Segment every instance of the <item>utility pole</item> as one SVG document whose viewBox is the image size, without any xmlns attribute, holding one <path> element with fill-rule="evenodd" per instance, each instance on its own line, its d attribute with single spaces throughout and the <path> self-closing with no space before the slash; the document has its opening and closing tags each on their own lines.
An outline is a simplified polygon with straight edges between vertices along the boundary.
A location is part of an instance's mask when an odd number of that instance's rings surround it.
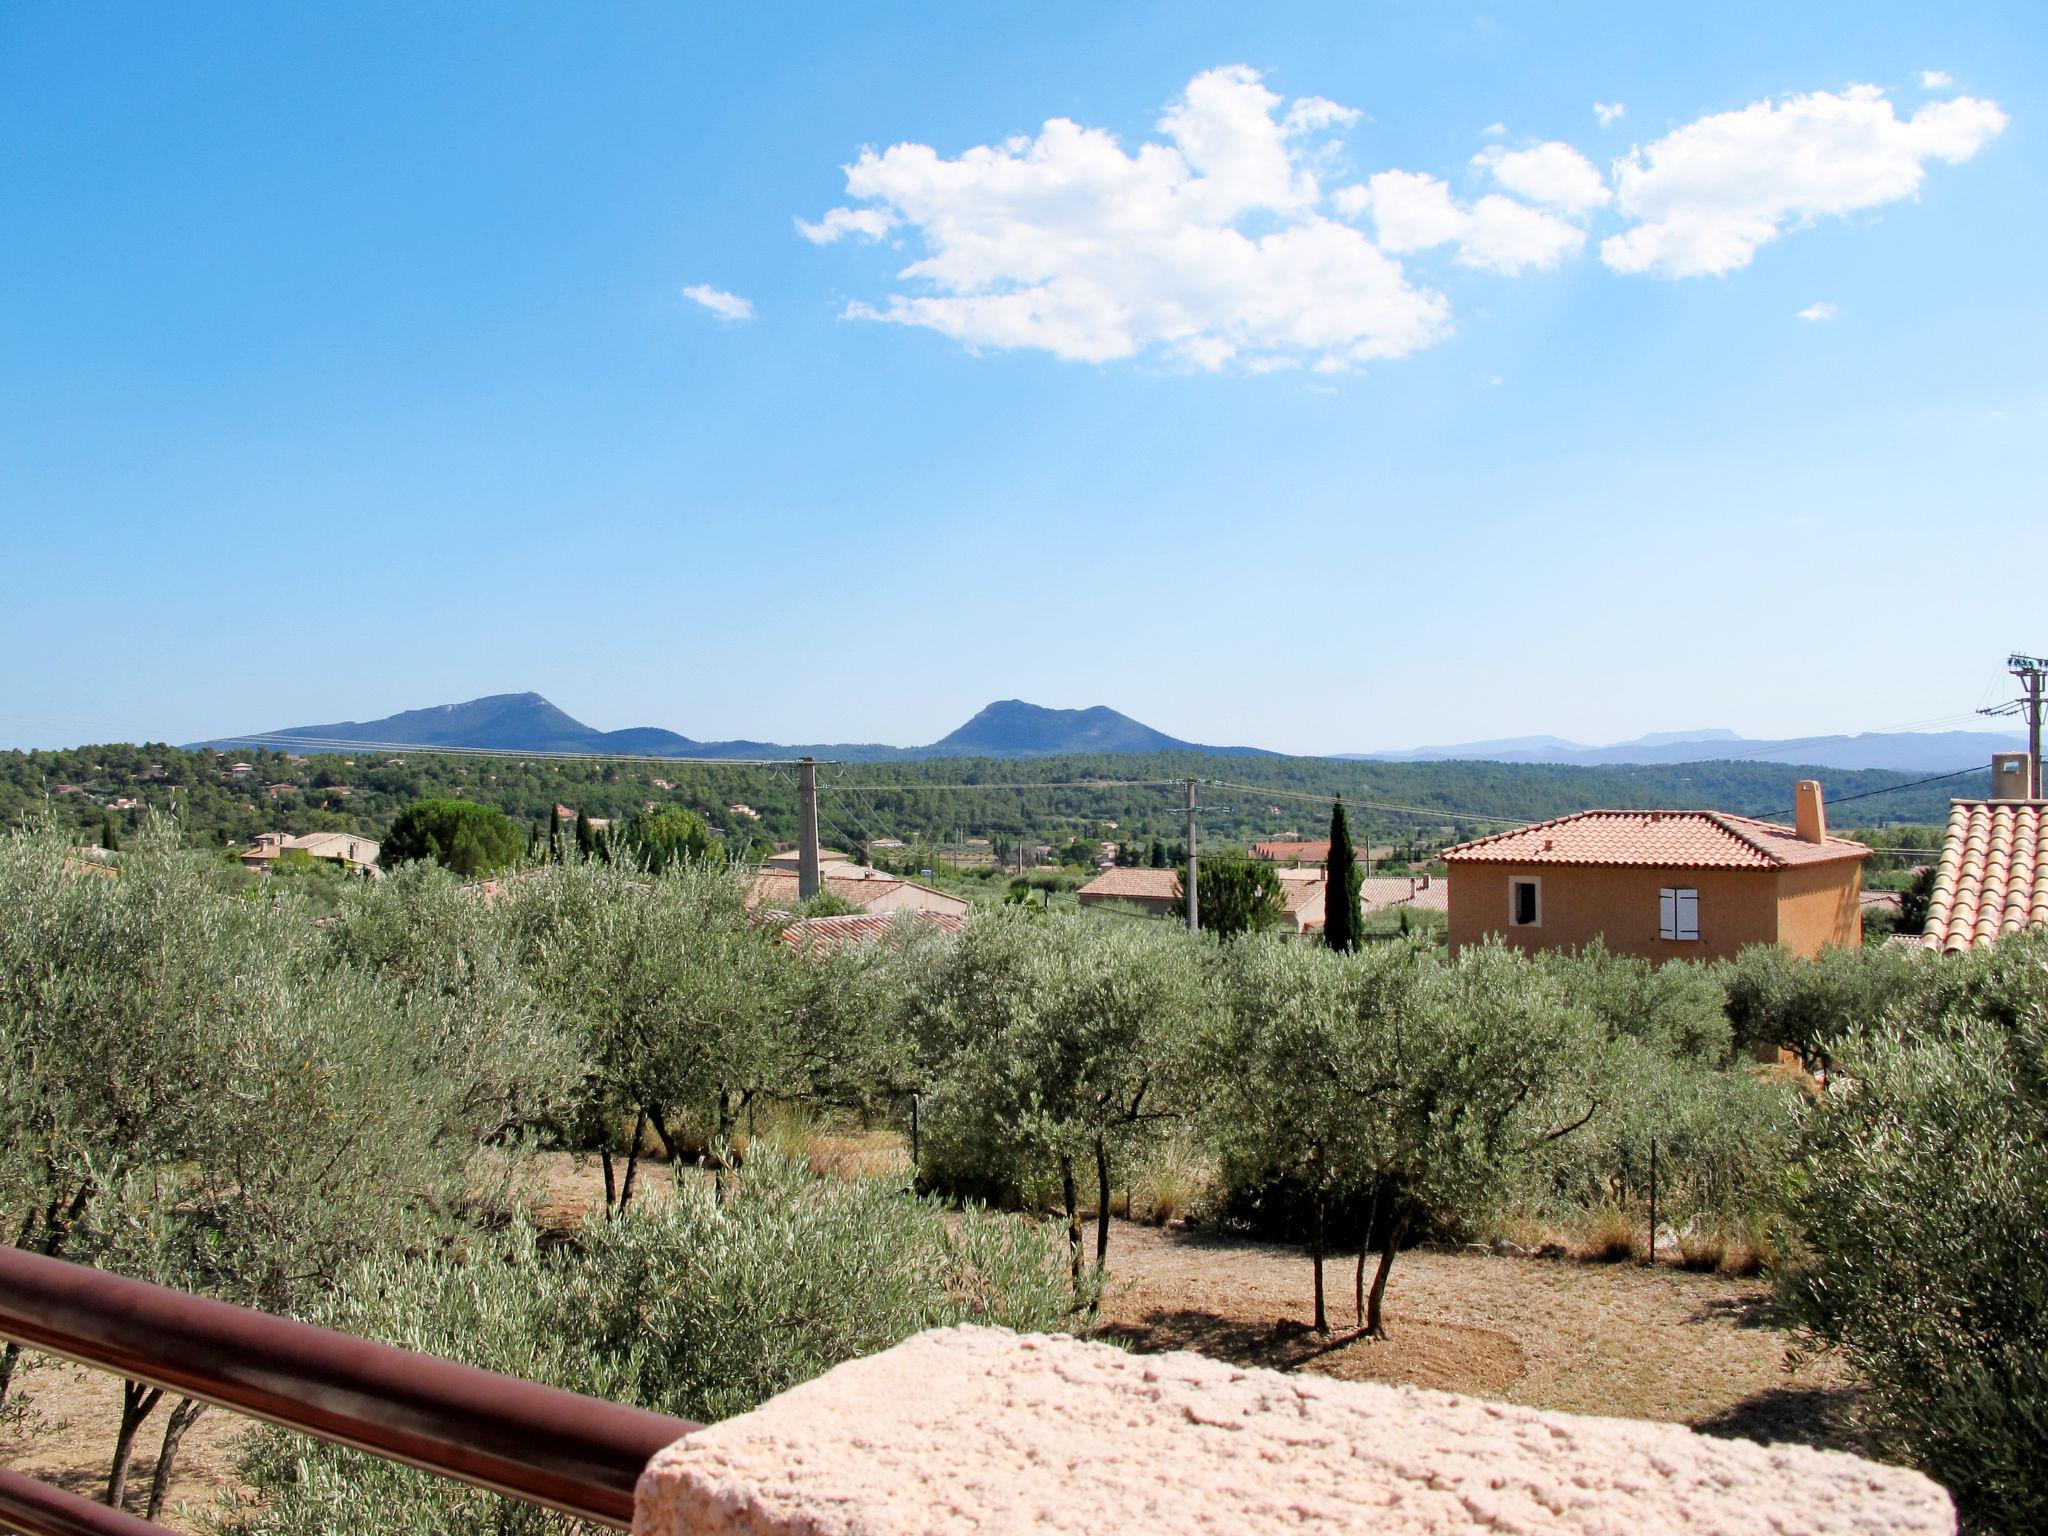
<svg viewBox="0 0 2048 1536">
<path fill-rule="evenodd" d="M 1196 802 L 1196 780 L 1191 777 L 1186 780 L 1186 834 L 1187 848 L 1186 899 L 1187 924 L 1191 934 L 1199 932 Z"/>
<path fill-rule="evenodd" d="M 815 758 L 803 757 L 799 764 L 799 876 L 798 893 L 801 900 L 808 900 L 817 895 L 820 888 L 820 865 L 816 771 Z"/>
<path fill-rule="evenodd" d="M 2029 798 L 2044 799 L 2041 744 L 2044 677 L 2048 677 L 2048 660 L 2014 653 L 2008 656 L 2008 669 L 2021 683 L 2024 692 L 2022 698 L 1977 711 L 1986 715 L 2021 715 L 2027 720 L 2029 728 L 2029 779 L 2027 790 Z"/>
</svg>

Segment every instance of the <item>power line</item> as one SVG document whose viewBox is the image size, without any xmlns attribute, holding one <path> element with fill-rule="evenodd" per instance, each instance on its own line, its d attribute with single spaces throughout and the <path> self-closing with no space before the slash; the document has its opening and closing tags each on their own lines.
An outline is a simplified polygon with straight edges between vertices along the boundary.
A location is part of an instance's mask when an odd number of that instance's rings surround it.
<svg viewBox="0 0 2048 1536">
<path fill-rule="evenodd" d="M 1843 804 L 1945 781 L 1985 771 L 1980 764 L 1955 771 L 1839 798 L 1825 802 L 1829 809 Z M 1769 820 L 1777 817 L 1796 813 L 1796 806 L 1788 806 L 1762 817 L 1750 818 L 1758 820 Z"/>
<path fill-rule="evenodd" d="M 1257 795 L 1304 800 L 1327 804 L 1342 798 L 1347 806 L 1393 814 L 1404 814 L 1443 819 L 1497 823 L 1520 826 L 1537 824 L 1526 819 L 1487 814 L 1447 807 L 1426 807 L 1402 805 L 1356 799 L 1339 794 L 1284 790 L 1223 780 L 1203 779 L 1199 783 L 1216 787 L 1225 787 Z"/>
</svg>

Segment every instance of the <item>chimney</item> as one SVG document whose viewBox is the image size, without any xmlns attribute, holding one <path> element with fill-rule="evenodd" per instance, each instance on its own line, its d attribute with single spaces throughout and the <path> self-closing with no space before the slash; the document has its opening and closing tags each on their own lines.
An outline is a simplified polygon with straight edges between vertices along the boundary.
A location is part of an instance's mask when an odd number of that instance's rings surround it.
<svg viewBox="0 0 2048 1536">
<path fill-rule="evenodd" d="M 1992 760 L 1992 781 L 1991 798 L 1995 800 L 2025 800 L 2033 797 L 2033 789 L 2030 783 L 2030 760 L 2027 754 L 2019 752 L 1997 753 Z"/>
<path fill-rule="evenodd" d="M 1801 840 L 1816 844 L 1824 844 L 1827 840 L 1826 818 L 1821 785 L 1817 780 L 1801 780 L 1796 787 L 1795 831 Z"/>
</svg>

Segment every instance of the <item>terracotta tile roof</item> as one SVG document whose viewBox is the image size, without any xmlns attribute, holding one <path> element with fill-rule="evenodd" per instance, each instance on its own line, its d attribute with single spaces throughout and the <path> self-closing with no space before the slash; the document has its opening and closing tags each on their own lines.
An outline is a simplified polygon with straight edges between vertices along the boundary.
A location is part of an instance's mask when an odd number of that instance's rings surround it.
<svg viewBox="0 0 2048 1536">
<path fill-rule="evenodd" d="M 1082 887 L 1078 893 L 1081 898 L 1100 900 L 1131 899 L 1172 900 L 1177 896 L 1178 870 L 1171 868 L 1121 867 L 1106 870 Z"/>
<path fill-rule="evenodd" d="M 1274 841 L 1255 842 L 1251 849 L 1253 857 L 1264 860 L 1324 863 L 1328 861 L 1331 845 L 1329 841 L 1280 840 Z"/>
<path fill-rule="evenodd" d="M 1431 876 L 1426 887 L 1422 883 L 1422 876 L 1366 876 L 1361 882 L 1361 896 L 1367 911 L 1403 906 L 1411 906 L 1421 910 L 1448 911 L 1448 881 L 1442 876 Z"/>
<path fill-rule="evenodd" d="M 1920 943 L 1926 949 L 1949 953 L 1989 947 L 2004 935 L 2028 927 L 2048 926 L 2048 803 L 2037 801 L 1958 801 L 1954 802 Z"/>
<path fill-rule="evenodd" d="M 826 954 L 853 944 L 892 939 L 909 928 L 926 927 L 953 933 L 965 927 L 967 918 L 949 913 L 907 910 L 890 914 L 862 913 L 809 918 L 790 922 L 777 937 L 783 944 L 807 953 Z"/>
<path fill-rule="evenodd" d="M 1775 870 L 1797 865 L 1867 857 L 1869 850 L 1860 843 L 1831 837 L 1823 844 L 1806 843 L 1792 828 L 1722 812 L 1694 810 L 1591 810 L 1445 849 L 1442 855 L 1448 862 L 1720 868 Z"/>
</svg>

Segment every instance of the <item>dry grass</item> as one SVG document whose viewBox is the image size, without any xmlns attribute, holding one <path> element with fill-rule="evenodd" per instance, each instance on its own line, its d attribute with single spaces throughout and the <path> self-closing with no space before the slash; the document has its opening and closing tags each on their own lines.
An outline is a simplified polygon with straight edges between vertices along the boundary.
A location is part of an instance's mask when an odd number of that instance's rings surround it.
<svg viewBox="0 0 2048 1536">
<path fill-rule="evenodd" d="M 1640 1225 L 1632 1216 L 1616 1207 L 1604 1206 L 1587 1213 L 1573 1249 L 1579 1259 L 1592 1263 L 1618 1263 L 1641 1256 L 1645 1239 Z"/>
<path fill-rule="evenodd" d="M 1690 1271 L 1707 1273 L 1718 1272 L 1726 1262 L 1729 1246 L 1728 1239 L 1717 1229 L 1706 1228 L 1682 1232 L 1678 1239 L 1680 1267 Z"/>
</svg>

